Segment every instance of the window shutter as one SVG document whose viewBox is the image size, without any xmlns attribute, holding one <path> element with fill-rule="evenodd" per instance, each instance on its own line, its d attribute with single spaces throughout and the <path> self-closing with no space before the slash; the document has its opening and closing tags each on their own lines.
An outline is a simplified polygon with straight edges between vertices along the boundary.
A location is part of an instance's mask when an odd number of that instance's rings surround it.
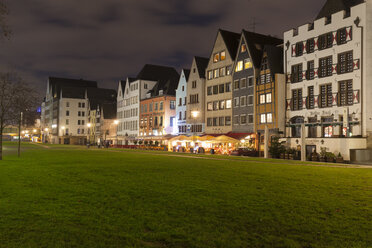
<svg viewBox="0 0 372 248">
<path fill-rule="evenodd" d="M 337 33 L 336 37 L 337 41 L 337 45 L 340 45 L 341 41 L 341 30 L 338 30 Z"/>
</svg>

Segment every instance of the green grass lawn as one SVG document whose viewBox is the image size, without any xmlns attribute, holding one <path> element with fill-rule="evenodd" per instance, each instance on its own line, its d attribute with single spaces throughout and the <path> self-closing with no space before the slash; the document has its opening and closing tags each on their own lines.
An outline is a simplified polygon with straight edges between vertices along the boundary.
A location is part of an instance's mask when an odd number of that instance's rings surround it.
<svg viewBox="0 0 372 248">
<path fill-rule="evenodd" d="M 25 143 L 21 159 L 16 158 L 16 147 L 14 143 L 6 143 L 5 158 L 0 163 L 0 247 L 144 247 L 361 247 L 372 247 L 372 169 L 316 167 L 259 160 L 214 160 L 202 158 L 164 156 L 168 153 L 145 153 L 107 149 L 88 149 L 84 147 L 54 146 L 43 147 Z"/>
</svg>

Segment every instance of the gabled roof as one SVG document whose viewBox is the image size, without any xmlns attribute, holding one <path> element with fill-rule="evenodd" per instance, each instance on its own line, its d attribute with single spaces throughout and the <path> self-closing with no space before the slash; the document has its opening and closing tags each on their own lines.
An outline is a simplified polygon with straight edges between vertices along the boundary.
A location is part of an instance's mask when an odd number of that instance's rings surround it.
<svg viewBox="0 0 372 248">
<path fill-rule="evenodd" d="M 179 81 L 169 80 L 165 81 L 160 81 L 154 86 L 152 90 L 148 91 L 151 93 L 151 97 L 159 96 L 159 91 L 162 90 L 163 90 L 163 95 L 175 96 L 176 94 L 176 90 L 178 87 L 178 85 Z"/>
<path fill-rule="evenodd" d="M 116 119 L 117 113 L 117 106 L 116 102 L 115 102 L 111 104 L 107 103 L 102 104 L 100 108 L 101 108 L 101 112 L 103 116 L 104 119 Z"/>
<path fill-rule="evenodd" d="M 205 72 L 209 62 L 209 60 L 210 59 L 206 58 L 195 56 L 195 61 L 196 65 L 199 75 L 200 78 L 206 78 Z"/>
<path fill-rule="evenodd" d="M 127 80 L 121 80 L 119 81 L 119 85 L 120 85 L 123 92 L 124 92 Z M 118 89 L 119 91 L 119 88 Z"/>
<path fill-rule="evenodd" d="M 177 78 L 177 80 L 179 79 L 179 75 L 177 71 L 172 67 L 162 66 L 158 65 L 146 64 L 142 69 L 137 76 L 137 79 L 153 81 L 166 80 L 173 78 Z"/>
<path fill-rule="evenodd" d="M 146 64 L 137 76 L 137 79 L 153 81 L 157 82 L 156 84 L 150 92 L 152 96 L 156 96 L 159 94 L 159 90 L 163 90 L 163 95 L 174 95 L 177 88 L 180 76 L 176 70 L 172 67 L 163 66 Z"/>
<path fill-rule="evenodd" d="M 60 90 L 60 95 L 59 92 L 57 98 L 64 98 L 81 99 L 85 99 L 85 95 L 86 89 L 85 87 L 61 87 Z"/>
<path fill-rule="evenodd" d="M 348 10 L 352 7 L 356 5 L 360 4 L 364 2 L 364 0 L 327 0 L 320 12 L 318 14 L 316 18 L 316 20 L 320 19 L 324 17 L 328 17 L 335 13 L 345 10 L 343 11 L 346 11 Z"/>
<path fill-rule="evenodd" d="M 65 78 L 49 77 L 48 79 L 49 87 L 52 91 L 52 95 L 56 94 L 57 92 L 58 96 L 62 88 L 71 87 L 81 87 L 86 88 L 88 87 L 97 88 L 97 82 L 95 81 L 91 81 L 80 79 L 69 79 Z"/>
<path fill-rule="evenodd" d="M 273 78 L 275 74 L 280 73 L 280 74 L 284 73 L 283 62 L 283 49 L 284 48 L 271 45 L 265 45 L 264 48 L 264 52 L 266 52 L 267 53 L 268 65 L 270 69 L 272 77 L 273 75 Z"/>
<path fill-rule="evenodd" d="M 183 70 L 185 77 L 186 83 L 188 81 L 190 73 L 190 70 L 188 69 L 183 69 Z"/>
<path fill-rule="evenodd" d="M 235 60 L 236 53 L 239 46 L 240 39 L 241 35 L 238 33 L 233 32 L 220 29 L 219 30 L 219 31 L 224 41 L 228 51 L 233 61 L 234 60 Z"/>
<path fill-rule="evenodd" d="M 122 91 L 124 92 L 126 85 L 127 81 L 130 85 L 130 83 L 135 81 L 138 79 L 130 77 L 129 77 L 125 80 L 120 80 L 119 83 L 121 86 Z"/>
<path fill-rule="evenodd" d="M 111 89 L 95 88 L 87 88 L 87 96 L 89 100 L 91 110 L 92 109 L 97 109 L 98 105 L 100 105 L 104 103 L 110 103 L 112 104 L 116 102 L 116 98 L 117 96 L 116 91 Z"/>
<path fill-rule="evenodd" d="M 272 45 L 277 46 L 275 45 L 283 44 L 283 40 L 270 36 L 256 33 L 244 30 L 242 30 L 242 34 L 247 44 L 247 47 L 251 56 L 252 61 L 255 67 L 255 68 L 259 68 L 261 63 L 263 48 L 264 45 Z"/>
</svg>

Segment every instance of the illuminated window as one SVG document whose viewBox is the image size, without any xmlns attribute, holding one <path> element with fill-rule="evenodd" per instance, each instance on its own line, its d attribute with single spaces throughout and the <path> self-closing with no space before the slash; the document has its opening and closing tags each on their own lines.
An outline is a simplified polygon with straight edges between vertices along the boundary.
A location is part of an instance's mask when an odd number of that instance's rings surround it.
<svg viewBox="0 0 372 248">
<path fill-rule="evenodd" d="M 238 62 L 235 69 L 236 72 L 244 70 L 243 69 L 243 61 L 238 61 Z"/>
<path fill-rule="evenodd" d="M 260 123 L 264 123 L 262 124 L 266 123 L 266 114 L 261 114 L 260 117 Z"/>
<path fill-rule="evenodd" d="M 214 78 L 218 78 L 219 76 L 219 69 L 215 69 L 214 72 Z"/>
<path fill-rule="evenodd" d="M 267 94 L 266 95 L 266 103 L 271 103 L 272 101 L 272 95 L 273 94 L 269 93 Z"/>
<path fill-rule="evenodd" d="M 245 59 L 244 62 L 244 69 L 248 69 L 253 67 L 251 60 L 248 58 L 249 59 Z"/>
<path fill-rule="evenodd" d="M 213 78 L 213 71 L 208 71 L 208 78 L 209 80 Z"/>
<path fill-rule="evenodd" d="M 260 102 L 258 103 L 263 104 L 265 104 L 265 99 L 266 101 L 265 96 L 265 94 L 261 94 L 260 97 Z"/>
<path fill-rule="evenodd" d="M 222 51 L 220 54 L 220 60 L 222 61 L 226 59 L 226 55 L 225 51 Z"/>
<path fill-rule="evenodd" d="M 325 127 L 324 128 L 324 132 L 323 130 L 324 134 L 324 137 L 332 137 L 333 131 L 333 127 L 331 126 L 327 126 Z"/>
<path fill-rule="evenodd" d="M 226 67 L 222 67 L 221 69 L 220 67 L 220 77 L 222 77 L 226 75 Z"/>
<path fill-rule="evenodd" d="M 267 116 L 267 123 L 272 123 L 272 113 L 268 113 Z"/>
<path fill-rule="evenodd" d="M 213 103 L 212 102 L 208 102 L 207 105 L 207 109 L 208 111 L 212 111 L 213 109 Z"/>
<path fill-rule="evenodd" d="M 239 105 L 239 97 L 235 97 L 237 98 L 234 98 L 234 107 L 238 107 Z"/>
<path fill-rule="evenodd" d="M 220 60 L 219 53 L 215 53 L 217 54 L 214 54 L 213 58 L 213 62 L 215 63 L 219 61 Z"/>
<path fill-rule="evenodd" d="M 231 109 L 231 100 L 226 100 L 226 109 Z"/>
<path fill-rule="evenodd" d="M 242 43 L 241 50 L 242 53 L 246 51 L 246 46 L 247 45 L 243 44 Z"/>
<path fill-rule="evenodd" d="M 219 102 L 219 108 L 220 110 L 224 110 L 225 108 L 225 101 L 223 100 Z"/>
</svg>

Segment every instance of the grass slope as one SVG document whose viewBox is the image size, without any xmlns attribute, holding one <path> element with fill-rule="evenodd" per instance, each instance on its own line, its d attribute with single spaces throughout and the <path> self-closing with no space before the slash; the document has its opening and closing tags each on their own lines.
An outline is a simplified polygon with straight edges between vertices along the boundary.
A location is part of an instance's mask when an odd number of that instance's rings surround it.
<svg viewBox="0 0 372 248">
<path fill-rule="evenodd" d="M 48 149 L 30 144 L 25 146 L 21 160 L 15 157 L 15 145 L 7 143 L 5 160 L 0 162 L 0 247 L 215 247 L 371 247 L 372 241 L 371 223 L 372 209 L 372 170 L 365 169 L 317 167 L 235 160 L 225 161 L 161 156 L 149 153 L 107 151 L 103 150 L 89 150 L 79 147 L 52 146 Z"/>
</svg>

